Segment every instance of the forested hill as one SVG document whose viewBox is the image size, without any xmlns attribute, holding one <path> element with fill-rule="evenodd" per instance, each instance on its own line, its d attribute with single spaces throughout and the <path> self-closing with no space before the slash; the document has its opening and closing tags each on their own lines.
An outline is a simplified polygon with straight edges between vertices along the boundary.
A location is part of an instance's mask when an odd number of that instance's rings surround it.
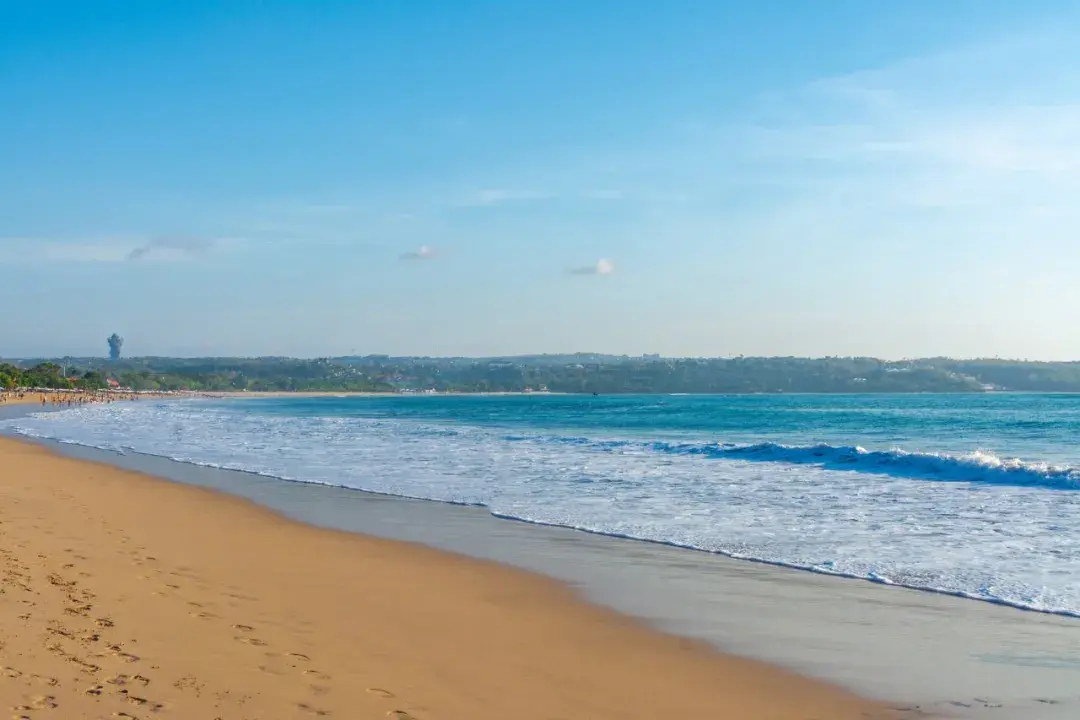
<svg viewBox="0 0 1080 720">
<path fill-rule="evenodd" d="M 743 393 L 932 392 L 982 392 L 987 390 L 1080 392 L 1080 362 L 1054 363 L 995 360 L 958 360 L 938 358 L 894 362 L 867 358 L 765 358 L 749 357 L 708 359 L 641 357 L 584 354 L 491 358 L 349 357 L 308 360 L 285 358 L 132 358 L 112 362 L 98 358 L 64 358 L 0 362 L 0 387 L 29 386 L 99 386 L 107 376 L 124 386 L 142 390 L 357 391 L 438 391 L 487 392 L 541 390 L 576 393 Z"/>
</svg>

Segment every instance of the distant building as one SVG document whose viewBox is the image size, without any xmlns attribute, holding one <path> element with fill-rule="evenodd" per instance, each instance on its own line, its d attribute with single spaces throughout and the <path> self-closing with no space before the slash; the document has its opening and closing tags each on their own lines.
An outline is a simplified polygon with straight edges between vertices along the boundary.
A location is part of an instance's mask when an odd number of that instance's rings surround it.
<svg viewBox="0 0 1080 720">
<path fill-rule="evenodd" d="M 120 383 L 116 379 L 110 378 L 106 381 L 109 388 L 115 389 L 120 387 Z"/>
</svg>

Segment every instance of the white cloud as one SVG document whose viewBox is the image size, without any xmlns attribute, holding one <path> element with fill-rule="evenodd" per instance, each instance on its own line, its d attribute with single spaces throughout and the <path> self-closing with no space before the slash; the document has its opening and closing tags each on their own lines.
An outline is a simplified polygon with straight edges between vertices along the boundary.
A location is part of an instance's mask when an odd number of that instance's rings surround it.
<svg viewBox="0 0 1080 720">
<path fill-rule="evenodd" d="M 615 270 L 614 263 L 608 259 L 600 259 L 594 265 L 582 266 L 570 269 L 568 272 L 573 275 L 608 275 L 613 274 Z"/>
<path fill-rule="evenodd" d="M 400 255 L 399 259 L 403 261 L 413 261 L 428 260 L 434 258 L 437 254 L 433 247 L 426 245 L 422 245 L 415 250 L 406 252 Z"/>
</svg>

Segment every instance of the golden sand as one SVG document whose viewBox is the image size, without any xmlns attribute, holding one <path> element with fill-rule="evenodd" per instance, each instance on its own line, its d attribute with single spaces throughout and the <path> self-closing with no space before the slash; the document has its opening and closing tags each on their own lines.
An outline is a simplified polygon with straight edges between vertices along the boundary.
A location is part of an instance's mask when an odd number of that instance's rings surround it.
<svg viewBox="0 0 1080 720">
<path fill-rule="evenodd" d="M 499 720 L 676 718 L 840 720 L 893 717 L 886 710 L 835 688 L 757 662 L 721 655 L 700 644 L 655 632 L 612 612 L 585 603 L 566 587 L 538 576 L 413 545 L 309 527 L 233 497 L 57 455 L 33 444 L 0 438 L 0 709 L 17 718 L 348 718 Z"/>
<path fill-rule="evenodd" d="M 20 405 L 36 403 L 40 405 L 41 393 L 34 394 L 32 393 L 27 393 L 20 397 L 14 393 L 0 393 L 0 407 L 7 405 Z"/>
</svg>

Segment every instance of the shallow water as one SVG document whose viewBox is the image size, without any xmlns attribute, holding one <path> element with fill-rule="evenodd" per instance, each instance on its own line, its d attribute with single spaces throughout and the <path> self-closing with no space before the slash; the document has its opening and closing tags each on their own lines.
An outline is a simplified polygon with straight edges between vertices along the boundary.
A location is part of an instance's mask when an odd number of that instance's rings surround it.
<svg viewBox="0 0 1080 720">
<path fill-rule="evenodd" d="M 611 396 L 308 398 L 117 404 L 30 416 L 5 423 L 7 429 L 32 436 L 112 450 L 159 454 L 179 461 L 409 497 L 483 506 L 496 516 L 666 543 L 816 571 L 929 590 L 1057 614 L 1080 615 L 1080 457 L 1074 443 L 1080 432 L 1080 397 L 1067 395 L 871 395 L 863 396 Z"/>
</svg>

